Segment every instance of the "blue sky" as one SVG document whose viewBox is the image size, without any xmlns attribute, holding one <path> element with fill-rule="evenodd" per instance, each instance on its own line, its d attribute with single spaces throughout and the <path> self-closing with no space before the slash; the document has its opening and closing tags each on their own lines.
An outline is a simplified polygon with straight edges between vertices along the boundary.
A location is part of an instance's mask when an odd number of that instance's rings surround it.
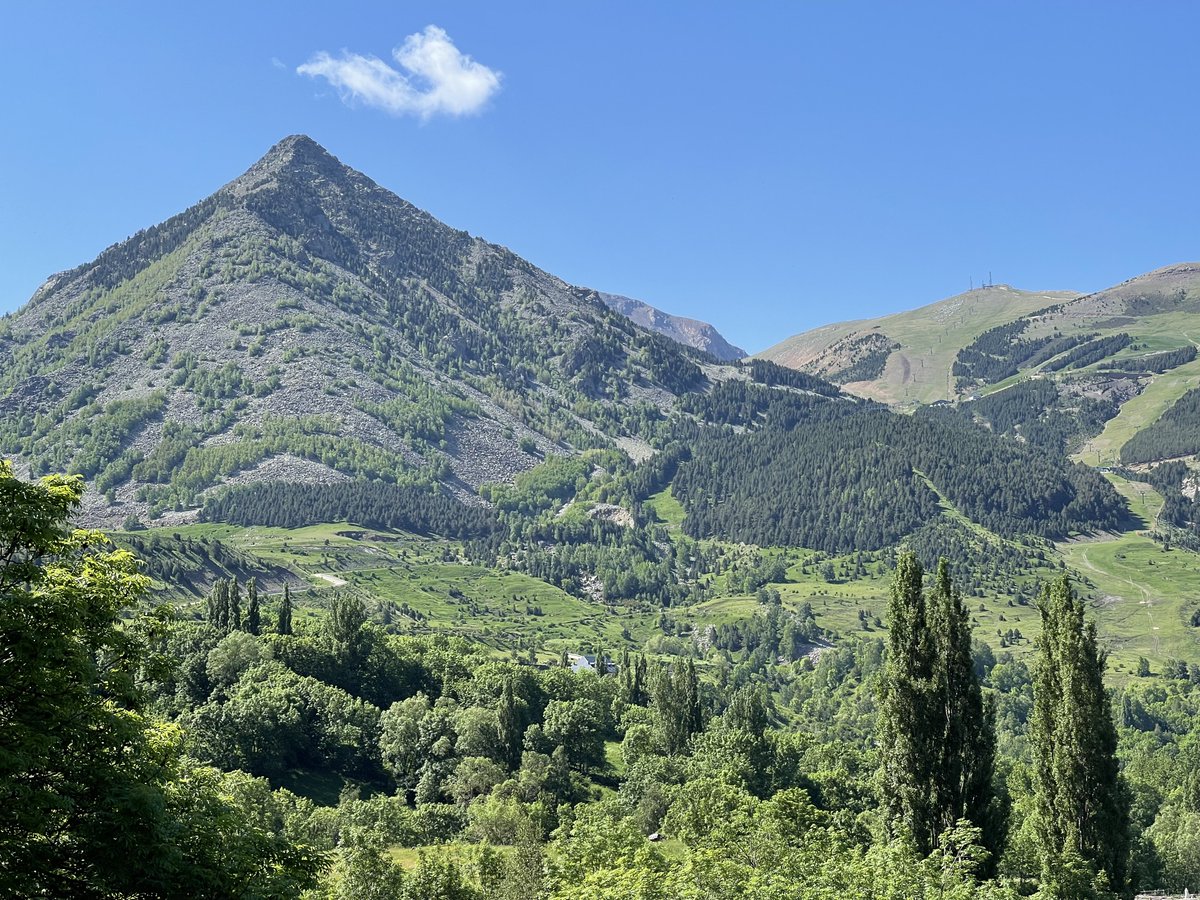
<svg viewBox="0 0 1200 900">
<path fill-rule="evenodd" d="M 18 308 L 48 274 L 88 260 L 107 246 L 194 203 L 236 176 L 285 134 L 306 132 L 347 163 L 450 224 L 499 243 L 571 282 L 642 298 L 669 311 L 708 320 L 751 351 L 818 324 L 904 309 L 948 296 L 987 276 L 1025 288 L 1096 290 L 1158 266 L 1199 258 L 1196 104 L 1200 3 L 944 3 L 421 3 L 386 3 L 28 3 L 8 5 L 0 38 L 4 134 L 0 150 L 0 311 Z"/>
</svg>

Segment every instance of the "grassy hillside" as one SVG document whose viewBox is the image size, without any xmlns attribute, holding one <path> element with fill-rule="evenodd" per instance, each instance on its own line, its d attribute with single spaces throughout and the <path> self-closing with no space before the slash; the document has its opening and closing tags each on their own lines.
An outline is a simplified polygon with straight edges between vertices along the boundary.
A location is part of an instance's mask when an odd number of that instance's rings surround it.
<svg viewBox="0 0 1200 900">
<path fill-rule="evenodd" d="M 182 547 L 215 542 L 242 561 L 241 574 L 270 573 L 265 604 L 271 609 L 286 579 L 298 603 L 298 618 L 322 618 L 334 595 L 350 591 L 362 599 L 376 622 L 400 633 L 455 635 L 484 643 L 496 654 L 550 662 L 562 651 L 585 652 L 598 645 L 673 654 L 687 651 L 695 637 L 715 628 L 749 622 L 763 610 L 759 598 L 744 588 L 738 559 L 759 559 L 754 549 L 712 540 L 694 543 L 703 553 L 724 554 L 730 561 L 720 574 L 700 576 L 710 599 L 670 609 L 635 603 L 606 603 L 577 597 L 528 574 L 466 562 L 457 543 L 339 523 L 293 529 L 196 524 L 158 532 L 157 557 L 168 560 Z M 1149 486 L 1112 475 L 1114 485 L 1129 501 L 1133 514 L 1125 531 L 1057 544 L 1005 539 L 970 521 L 941 497 L 945 514 L 978 578 L 963 581 L 976 639 L 1022 658 L 1032 652 L 1041 625 L 1033 593 L 1066 566 L 1077 575 L 1112 661 L 1111 674 L 1119 682 L 1131 676 L 1142 656 L 1159 672 L 1171 658 L 1200 663 L 1200 630 L 1188 625 L 1200 593 L 1200 555 L 1181 549 L 1165 549 L 1149 537 L 1162 500 Z M 826 554 L 801 548 L 760 551 L 768 559 L 782 559 L 785 578 L 763 586 L 778 593 L 785 609 L 798 611 L 807 603 L 817 623 L 838 642 L 885 635 L 892 552 Z M 648 502 L 668 525 L 671 542 L 689 541 L 677 527 L 683 511 L 667 489 Z M 201 616 L 204 603 L 198 596 L 175 595 L 184 616 Z"/>
<path fill-rule="evenodd" d="M 1130 507 L 1137 515 L 1129 530 L 1094 540 L 1065 543 L 1058 548 L 1064 560 L 1080 575 L 1091 589 L 1093 613 L 1113 657 L 1115 674 L 1134 672 L 1138 657 L 1146 657 L 1156 672 L 1170 658 L 1193 660 L 1200 656 L 1200 630 L 1189 625 L 1200 594 L 1200 555 L 1186 550 L 1166 547 L 1149 537 L 1163 499 L 1145 485 L 1112 475 L 1113 484 L 1130 500 Z"/>
<path fill-rule="evenodd" d="M 1081 461 L 1094 465 L 1112 465 L 1118 462 L 1120 449 L 1134 434 L 1154 422 L 1186 392 L 1200 384 L 1200 359 L 1170 371 L 1152 376 L 1141 393 L 1122 404 L 1117 416 L 1107 422 L 1102 432 L 1089 440 L 1076 455 Z"/>
<path fill-rule="evenodd" d="M 856 337 L 879 333 L 901 346 L 890 354 L 879 377 L 844 384 L 846 391 L 891 404 L 926 403 L 955 397 L 951 369 L 957 351 L 991 328 L 1050 305 L 1070 300 L 1079 295 L 1069 292 L 1025 292 L 1002 284 L 963 293 L 914 310 L 877 318 L 829 325 L 790 337 L 756 355 L 781 364 L 829 376 L 847 364 L 845 344 Z"/>
</svg>

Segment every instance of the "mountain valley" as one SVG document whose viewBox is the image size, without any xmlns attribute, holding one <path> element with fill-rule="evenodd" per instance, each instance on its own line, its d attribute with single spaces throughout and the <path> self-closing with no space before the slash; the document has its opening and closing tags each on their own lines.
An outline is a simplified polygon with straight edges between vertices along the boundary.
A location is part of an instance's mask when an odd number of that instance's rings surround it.
<svg viewBox="0 0 1200 900">
<path fill-rule="evenodd" d="M 46 282 L 23 309 L 0 320 L 0 454 L 0 488 L 11 501 L 19 571 L 93 604 L 106 630 L 82 657 L 81 704 L 112 696 L 163 723 L 132 732 L 175 766 L 130 782 L 164 799 L 138 821 L 169 820 L 176 831 L 234 822 L 248 858 L 213 857 L 212 839 L 182 857 L 142 840 L 152 862 L 89 862 L 88 877 L 114 884 L 163 858 L 187 879 L 240 878 L 284 896 L 347 898 L 364 872 L 401 898 L 514 897 L 568 897 L 583 875 L 561 867 L 588 833 L 618 833 L 669 892 L 620 896 L 687 896 L 707 840 L 725 847 L 750 819 L 710 831 L 710 799 L 771 823 L 767 897 L 810 884 L 815 864 L 836 884 L 916 877 L 971 897 L 984 882 L 1014 900 L 1038 875 L 1028 844 L 1028 755 L 1045 747 L 1047 674 L 1079 668 L 1098 735 L 1078 772 L 1117 766 L 1108 705 L 1117 711 L 1121 751 L 1148 807 L 1138 838 L 1158 869 L 1117 846 L 1113 878 L 1189 878 L 1178 799 L 1155 786 L 1191 765 L 1167 736 L 1193 715 L 1200 670 L 1199 363 L 1190 330 L 1200 333 L 1200 265 L 1174 265 L 1089 296 L 990 286 L 916 310 L 812 330 L 748 358 L 708 325 L 558 279 L 503 248 L 445 225 L 341 163 L 307 137 L 291 136 L 211 197 Z M 914 777 L 891 758 L 928 723 L 909 707 L 960 689 L 988 803 L 973 831 L 880 844 L 861 823 L 883 818 L 881 778 Z M 935 840 L 960 840 L 980 859 L 1001 848 L 995 883 L 980 869 L 933 869 Z M 193 813 L 177 793 L 187 781 L 222 820 Z M 929 752 L 954 755 L 967 740 L 940 737 Z M 1056 647 L 1076 631 L 1082 648 L 1073 659 Z M 867 844 L 892 861 L 859 866 Z M 61 643 L 57 624 L 26 645 Z M 112 537 L 63 529 L 65 516 Z M 136 685 L 120 666 L 137 647 Z M 595 862 L 592 880 L 618 877 Z M 1011 824 L 993 811 L 1012 801 Z"/>
<path fill-rule="evenodd" d="M 286 138 L 243 175 L 187 211 L 106 250 L 96 261 L 50 278 L 21 311 L 0 321 L 0 444 L 22 472 L 77 472 L 89 480 L 80 521 L 123 532 L 151 555 L 151 570 L 170 593 L 202 595 L 217 576 L 255 571 L 268 583 L 329 594 L 331 585 L 295 556 L 260 556 L 230 527 L 311 527 L 339 521 L 470 543 L 467 555 L 490 571 L 530 574 L 580 601 L 628 612 L 737 597 L 746 572 L 799 602 L 856 596 L 868 611 L 882 602 L 874 571 L 901 545 L 918 548 L 928 565 L 948 553 L 985 599 L 977 627 L 984 628 L 996 601 L 1029 600 L 1039 577 L 1070 562 L 1096 599 L 1141 602 L 1083 563 L 1082 543 L 1129 529 L 1193 546 L 1189 474 L 1172 482 L 1131 471 L 1099 477 L 1094 467 L 1118 465 L 1114 435 L 1138 436 L 1193 383 L 1186 331 L 1199 278 L 1196 266 L 1174 266 L 1088 297 L 987 287 L 907 313 L 822 328 L 786 341 L 746 362 L 707 325 L 664 315 L 637 301 L 570 286 L 497 246 L 447 227 L 341 163 L 306 137 Z M 1184 622 L 1192 611 L 1183 595 L 1160 598 L 1179 622 L 1162 634 L 1124 634 L 1113 646 L 1129 667 L 1139 656 L 1192 658 L 1200 647 Z M 163 533 L 206 535 L 214 526 L 234 557 L 224 561 L 164 542 Z M 1126 499 L 1147 491 L 1168 511 L 1142 521 Z M 342 576 L 384 610 L 393 594 Z M 1016 607 L 998 619 L 1018 622 L 1027 641 L 1038 625 Z M 837 631 L 850 624 L 832 607 L 817 618 Z M 585 549 L 600 536 L 617 546 L 598 555 Z M 150 525 L 153 544 L 135 535 Z"/>
</svg>

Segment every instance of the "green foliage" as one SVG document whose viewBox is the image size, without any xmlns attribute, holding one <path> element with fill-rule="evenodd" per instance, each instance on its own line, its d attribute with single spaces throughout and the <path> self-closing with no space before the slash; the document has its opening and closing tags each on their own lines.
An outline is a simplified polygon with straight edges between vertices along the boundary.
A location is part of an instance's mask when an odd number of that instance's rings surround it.
<svg viewBox="0 0 1200 900">
<path fill-rule="evenodd" d="M 1116 756 L 1117 737 L 1103 680 L 1104 656 L 1098 647 L 1094 623 L 1085 624 L 1083 607 L 1065 576 L 1045 589 L 1039 603 L 1043 626 L 1034 678 L 1034 705 L 1029 730 L 1034 749 L 1037 824 L 1044 881 L 1048 886 L 1102 873 L 1113 889 L 1122 890 L 1128 882 L 1130 845 L 1128 803 Z"/>
<path fill-rule="evenodd" d="M 122 622 L 122 610 L 136 605 L 147 584 L 129 551 L 115 550 L 97 533 L 68 530 L 66 520 L 80 500 L 82 482 L 54 476 L 32 485 L 14 478 L 6 461 L 0 464 L 0 542 L 6 549 L 0 568 L 0 685 L 0 798 L 10 812 L 0 827 L 0 893 L 13 896 L 91 896 L 185 894 L 196 896 L 240 896 L 253 885 L 258 896 L 287 898 L 313 883 L 321 862 L 320 856 L 253 822 L 246 810 L 230 799 L 218 773 L 198 767 L 182 756 L 178 730 L 154 723 L 143 712 L 136 676 L 156 669 L 146 639 L 163 625 L 161 616 L 137 614 Z"/>
<path fill-rule="evenodd" d="M 908 833 L 923 854 L 932 852 L 942 834 L 964 819 L 979 829 L 992 855 L 1000 842 L 992 782 L 995 751 L 994 713 L 985 709 L 972 658 L 969 621 L 961 597 L 951 583 L 948 564 L 940 562 L 932 593 L 926 596 L 922 583 L 923 570 L 915 555 L 903 552 L 898 558 L 889 607 L 888 654 L 881 684 L 880 714 L 878 724 L 883 799 L 892 833 Z"/>
<path fill-rule="evenodd" d="M 850 364 L 826 373 L 827 379 L 837 384 L 847 384 L 860 381 L 870 381 L 878 379 L 883 375 L 888 360 L 894 351 L 902 346 L 876 330 L 839 341 L 829 348 L 829 354 L 843 354 L 853 360 Z"/>
<path fill-rule="evenodd" d="M 1064 369 L 1077 369 L 1090 365 L 1116 353 L 1132 343 L 1131 335 L 1124 333 L 1119 333 L 1090 340 L 1074 347 L 1068 352 L 1049 361 L 1042 367 L 1044 371 L 1058 371 Z"/>
<path fill-rule="evenodd" d="M 532 469 L 516 476 L 512 485 L 500 484 L 484 485 L 480 494 L 503 511 L 529 515 L 555 508 L 576 494 L 583 486 L 592 467 L 592 463 L 587 457 L 551 456 L 544 462 Z"/>
<path fill-rule="evenodd" d="M 1200 387 L 1187 392 L 1174 403 L 1158 420 L 1134 434 L 1121 448 L 1120 455 L 1121 461 L 1126 464 L 1142 463 L 1190 455 L 1200 452 Z"/>
<path fill-rule="evenodd" d="M 994 433 L 1016 438 L 1057 455 L 1065 453 L 1083 437 L 1090 437 L 1101 430 L 1105 422 L 1117 414 L 1118 406 L 1110 400 L 1071 395 L 1050 379 L 1030 378 L 976 400 L 958 405 L 953 411 L 971 420 L 981 419 L 988 424 Z M 950 412 L 943 409 L 927 408 L 918 414 L 933 416 L 944 415 Z"/>
<path fill-rule="evenodd" d="M 875 549 L 891 545 L 940 514 L 938 497 L 930 483 L 968 518 L 1003 536 L 1034 534 L 1057 537 L 1074 531 L 1114 527 L 1121 516 L 1122 501 L 1105 481 L 1092 470 L 1036 448 L 1001 440 L 974 426 L 951 419 L 901 416 L 878 406 L 827 402 L 795 407 L 794 420 L 779 418 L 747 436 L 729 430 L 705 431 L 694 444 L 692 460 L 681 464 L 672 489 L 688 510 L 683 529 L 695 537 L 713 535 L 765 545 L 806 547 L 831 552 Z"/>
<path fill-rule="evenodd" d="M 1183 347 L 1151 354 L 1141 357 L 1116 360 L 1110 363 L 1112 367 L 1119 370 L 1137 373 L 1160 374 L 1169 370 L 1193 361 L 1197 355 L 1197 347 L 1193 344 L 1189 344 Z"/>
<path fill-rule="evenodd" d="M 680 753 L 686 748 L 690 738 L 700 730 L 703 724 L 703 714 L 696 671 L 693 661 L 689 659 L 683 663 L 659 669 L 651 681 L 650 690 L 667 753 Z"/>
<path fill-rule="evenodd" d="M 987 330 L 957 354 L 951 371 L 960 384 L 995 383 L 1015 375 L 1021 367 L 1034 366 L 1089 340 L 1093 335 L 1079 335 L 1061 336 L 1056 333 L 1035 338 L 1022 337 L 1035 317 L 1051 308 L 1035 312 L 1009 323 L 1004 323 Z"/>
<path fill-rule="evenodd" d="M 261 525 L 290 528 L 332 521 L 347 521 L 373 528 L 406 530 L 415 533 L 460 539 L 485 538 L 494 533 L 497 527 L 494 514 L 484 509 L 467 507 L 436 489 L 361 481 L 346 481 L 327 484 L 260 483 L 225 490 L 207 499 L 202 512 L 202 520 L 242 525 Z"/>
</svg>

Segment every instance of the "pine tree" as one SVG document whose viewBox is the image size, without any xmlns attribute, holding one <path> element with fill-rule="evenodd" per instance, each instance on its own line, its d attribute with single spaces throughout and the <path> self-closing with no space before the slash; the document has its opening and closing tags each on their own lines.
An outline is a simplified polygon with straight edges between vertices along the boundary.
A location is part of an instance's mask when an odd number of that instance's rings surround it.
<svg viewBox="0 0 1200 900">
<path fill-rule="evenodd" d="M 983 846 L 996 858 L 1002 837 L 1002 825 L 993 788 L 995 753 L 995 712 L 991 704 L 985 704 L 972 656 L 970 619 L 960 592 L 952 584 L 947 560 L 942 558 L 939 564 L 927 611 L 932 641 L 933 664 L 932 673 L 935 702 L 933 727 L 938 754 L 934 771 L 936 806 L 934 826 L 935 836 L 955 827 L 959 819 L 966 819 L 981 829 Z"/>
<path fill-rule="evenodd" d="M 251 578 L 247 585 L 247 613 L 244 624 L 246 632 L 257 636 L 261 631 L 261 616 L 260 603 L 255 579 Z"/>
<path fill-rule="evenodd" d="M 1095 625 L 1085 622 L 1083 605 L 1071 588 L 1066 574 L 1043 590 L 1039 603 L 1043 629 L 1034 674 L 1034 706 L 1029 725 L 1035 760 L 1036 809 L 1044 883 L 1055 884 L 1080 863 L 1100 874 L 1112 890 L 1122 891 L 1128 879 L 1130 846 L 1129 800 L 1116 757 L 1117 736 L 1103 679 L 1106 658 L 1097 645 Z"/>
<path fill-rule="evenodd" d="M 936 697 L 933 681 L 933 644 L 927 625 L 927 614 L 922 586 L 923 568 L 914 553 L 900 553 L 891 587 L 888 611 L 888 650 L 882 677 L 878 729 L 882 798 L 890 829 L 906 826 L 923 856 L 936 848 L 940 818 L 936 810 L 935 764 L 941 732 L 934 710 Z"/>
<path fill-rule="evenodd" d="M 277 632 L 282 635 L 288 635 L 292 634 L 292 604 L 289 587 L 285 581 L 283 593 L 278 615 Z"/>
</svg>

